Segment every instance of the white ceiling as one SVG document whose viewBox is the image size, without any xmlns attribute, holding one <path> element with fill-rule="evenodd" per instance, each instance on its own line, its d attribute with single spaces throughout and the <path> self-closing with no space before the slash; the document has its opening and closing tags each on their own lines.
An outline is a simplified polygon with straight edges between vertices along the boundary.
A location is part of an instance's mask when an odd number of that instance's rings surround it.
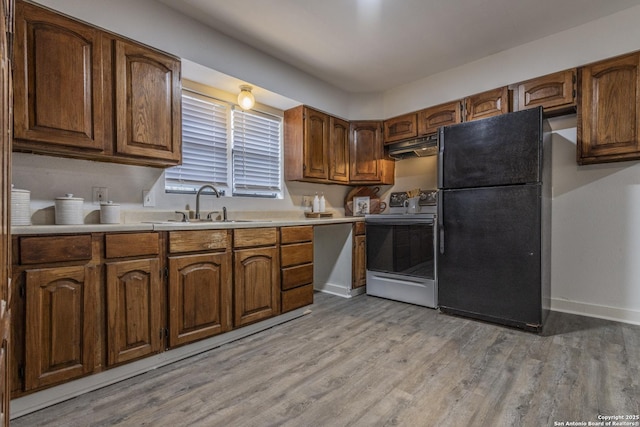
<svg viewBox="0 0 640 427">
<path fill-rule="evenodd" d="M 157 0 L 220 31 L 348 92 L 362 93 L 383 91 L 573 27 L 640 4 L 640 0 Z"/>
</svg>

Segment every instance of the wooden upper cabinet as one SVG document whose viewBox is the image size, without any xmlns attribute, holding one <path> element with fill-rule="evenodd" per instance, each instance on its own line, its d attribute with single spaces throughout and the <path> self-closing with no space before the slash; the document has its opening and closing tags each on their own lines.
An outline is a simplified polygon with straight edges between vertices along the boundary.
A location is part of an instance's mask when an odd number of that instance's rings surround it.
<svg viewBox="0 0 640 427">
<path fill-rule="evenodd" d="M 379 121 L 356 121 L 350 123 L 350 182 L 355 183 L 373 183 L 392 184 L 394 177 L 394 161 L 384 157 L 384 150 L 382 136 L 382 123 Z"/>
<path fill-rule="evenodd" d="M 304 159 L 303 172 L 305 178 L 328 179 L 328 156 L 330 136 L 329 129 L 329 115 L 306 107 L 304 109 L 304 147 L 303 145 Z"/>
<path fill-rule="evenodd" d="M 602 61 L 582 67 L 578 71 L 578 84 L 580 89 L 578 97 L 577 160 L 579 164 L 588 164 L 640 159 L 640 52 L 630 54 Z"/>
<path fill-rule="evenodd" d="M 108 151 L 105 139 L 105 121 L 102 107 L 105 101 L 102 73 L 103 64 L 102 33 L 96 29 L 36 6 L 18 0 L 16 4 L 16 18 L 14 88 L 14 125 L 15 147 L 29 149 L 46 147 L 54 152 L 67 151 L 71 149 L 93 153 Z"/>
<path fill-rule="evenodd" d="M 115 40 L 115 62 L 116 148 L 116 154 L 122 155 L 165 160 L 167 164 L 178 164 L 181 158 L 181 100 L 180 63 L 177 59 L 160 53 L 135 43 L 122 40 Z"/>
<path fill-rule="evenodd" d="M 418 112 L 418 135 L 423 136 L 437 133 L 439 127 L 459 123 L 462 121 L 462 105 L 461 100 L 447 103 L 424 109 Z"/>
<path fill-rule="evenodd" d="M 576 89 L 576 68 L 567 70 L 532 79 L 524 82 L 518 83 L 514 88 L 514 111 L 518 111 L 530 108 L 542 106 L 546 114 L 557 112 L 561 113 L 575 107 Z"/>
<path fill-rule="evenodd" d="M 316 182 L 327 182 L 329 175 L 329 164 L 328 157 L 330 137 L 330 122 L 329 115 L 302 105 L 285 111 L 284 116 L 284 148 L 285 154 L 284 158 L 285 180 L 292 180 Z"/>
<path fill-rule="evenodd" d="M 509 112 L 509 95 L 508 86 L 503 87 L 470 96 L 465 98 L 465 120 L 470 121 L 495 116 Z"/>
<path fill-rule="evenodd" d="M 331 116 L 330 121 L 330 131 L 329 158 L 329 180 L 347 183 L 349 180 L 349 122 Z"/>
<path fill-rule="evenodd" d="M 173 166 L 181 161 L 181 92 L 179 59 L 38 6 L 19 1 L 16 5 L 15 70 L 15 100 L 14 107 L 15 149 L 52 155 L 152 166 Z"/>
<path fill-rule="evenodd" d="M 404 115 L 385 120 L 383 124 L 384 128 L 384 143 L 386 144 L 402 140 L 416 137 L 418 133 L 417 118 L 417 113 L 410 113 Z"/>
</svg>

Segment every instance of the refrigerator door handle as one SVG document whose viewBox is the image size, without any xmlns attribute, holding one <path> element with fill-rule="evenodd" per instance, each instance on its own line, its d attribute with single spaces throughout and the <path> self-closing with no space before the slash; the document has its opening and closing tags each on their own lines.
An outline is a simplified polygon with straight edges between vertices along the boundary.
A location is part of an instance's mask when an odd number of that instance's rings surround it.
<svg viewBox="0 0 640 427">
<path fill-rule="evenodd" d="M 437 204 L 437 221 L 438 225 L 439 237 L 438 236 L 440 254 L 444 254 L 445 247 L 444 238 L 444 233 L 443 214 L 442 216 L 443 208 L 443 194 L 441 190 L 437 194 L 438 199 Z"/>
<path fill-rule="evenodd" d="M 443 188 L 443 163 L 444 141 L 444 130 L 441 126 L 438 131 L 438 148 L 437 171 L 437 182 L 438 188 Z"/>
</svg>

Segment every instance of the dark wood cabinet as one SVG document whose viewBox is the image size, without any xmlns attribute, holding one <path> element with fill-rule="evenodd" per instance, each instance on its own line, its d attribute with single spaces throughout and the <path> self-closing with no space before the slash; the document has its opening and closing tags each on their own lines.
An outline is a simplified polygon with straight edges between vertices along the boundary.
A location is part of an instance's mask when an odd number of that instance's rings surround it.
<svg viewBox="0 0 640 427">
<path fill-rule="evenodd" d="M 15 54 L 17 58 L 14 75 L 15 100 L 14 105 L 15 150 L 69 157 L 153 166 L 171 166 L 179 163 L 181 158 L 181 92 L 179 59 L 33 4 L 17 1 L 16 6 L 16 31 Z"/>
<path fill-rule="evenodd" d="M 514 85 L 514 103 L 513 110 L 518 111 L 535 107 L 542 106 L 547 115 L 554 114 L 561 114 L 575 109 L 576 103 L 576 68 L 563 71 L 536 78 Z"/>
<path fill-rule="evenodd" d="M 470 121 L 494 116 L 506 113 L 510 111 L 509 102 L 509 95 L 508 86 L 503 86 L 505 87 L 498 88 L 470 96 L 465 98 L 465 121 Z"/>
<path fill-rule="evenodd" d="M 11 295 L 11 239 L 10 220 L 11 164 L 13 110 L 12 57 L 14 26 L 14 0 L 1 0 L 0 13 L 0 140 L 0 192 L 3 196 L 0 212 L 0 263 L 3 267 L 0 271 L 0 426 L 9 426 L 10 395 L 13 378 L 9 357 L 11 343 L 13 338 L 11 332 L 13 307 Z"/>
<path fill-rule="evenodd" d="M 169 275 L 168 279 L 169 337 L 169 347 L 173 347 L 213 336 L 230 330 L 232 326 L 232 286 L 231 245 L 230 230 L 203 230 L 201 231 L 169 231 L 169 253 L 168 261 Z"/>
<path fill-rule="evenodd" d="M 12 307 L 12 334 L 9 369 L 13 378 L 11 389 L 17 393 L 53 386 L 95 372 L 101 368 L 101 348 L 96 337 L 100 335 L 99 324 L 102 312 L 98 303 L 100 278 L 99 258 L 92 251 L 93 241 L 90 234 L 61 236 L 26 236 L 14 239 L 12 272 L 13 294 L 10 299 Z"/>
<path fill-rule="evenodd" d="M 392 184 L 394 177 L 393 160 L 385 158 L 382 136 L 382 122 L 358 122 L 354 132 L 353 123 L 339 119 L 302 105 L 284 112 L 284 159 L 285 179 L 289 180 L 329 184 L 333 183 L 350 185 L 367 184 Z M 373 134 L 369 134 L 369 129 L 376 128 Z"/>
<path fill-rule="evenodd" d="M 350 123 L 350 182 L 353 184 L 392 184 L 394 177 L 394 161 L 386 157 L 384 153 L 382 134 L 382 123 L 379 121 L 354 121 Z"/>
<path fill-rule="evenodd" d="M 39 151 L 70 152 L 97 154 L 108 151 L 105 130 L 106 126 L 103 106 L 107 100 L 104 93 L 110 89 L 103 85 L 103 35 L 99 30 L 34 5 L 18 1 L 16 5 L 16 26 L 14 96 L 14 135 L 17 140 L 15 148 L 33 148 Z"/>
<path fill-rule="evenodd" d="M 330 122 L 329 115 L 302 105 L 284 112 L 285 179 L 315 182 L 326 182 L 329 177 L 329 162 L 328 158 L 330 137 Z"/>
<path fill-rule="evenodd" d="M 313 226 L 291 226 L 280 228 L 281 292 L 281 301 L 282 313 L 287 312 L 313 303 Z"/>
<path fill-rule="evenodd" d="M 115 101 L 116 155 L 122 156 L 155 159 L 167 164 L 178 164 L 181 159 L 181 99 L 180 62 L 174 58 L 129 41 L 117 39 L 114 42 L 115 60 Z"/>
<path fill-rule="evenodd" d="M 239 327 L 280 314 L 280 266 L 277 245 L 277 228 L 260 228 L 256 229 L 234 229 L 234 326 Z"/>
<path fill-rule="evenodd" d="M 353 224 L 352 228 L 353 238 L 352 271 L 352 288 L 358 288 L 366 285 L 366 243 L 365 226 L 364 222 L 358 222 Z"/>
<path fill-rule="evenodd" d="M 417 113 L 404 114 L 404 115 L 388 119 L 383 122 L 384 130 L 384 143 L 386 144 L 415 137 L 418 135 L 418 120 Z"/>
<path fill-rule="evenodd" d="M 329 180 L 334 182 L 349 183 L 349 122 L 334 117 L 330 117 L 330 129 L 329 160 Z"/>
<path fill-rule="evenodd" d="M 640 159 L 640 52 L 622 56 L 587 65 L 578 69 L 578 94 L 577 160 L 578 164 L 589 164 Z"/>
<path fill-rule="evenodd" d="M 418 135 L 422 136 L 436 134 L 439 127 L 449 125 L 460 123 L 462 122 L 462 101 L 455 101 L 423 109 L 418 112 Z"/>
<path fill-rule="evenodd" d="M 105 235 L 106 302 L 107 322 L 107 362 L 110 366 L 130 361 L 156 353 L 163 349 L 165 330 L 164 324 L 165 296 L 161 277 L 160 238 L 159 233 L 117 233 Z"/>
<path fill-rule="evenodd" d="M 94 370 L 96 325 L 98 321 L 96 307 L 98 278 L 96 265 L 31 269 L 25 271 L 26 299 L 26 334 L 25 391 L 61 383 L 90 373 Z"/>
</svg>

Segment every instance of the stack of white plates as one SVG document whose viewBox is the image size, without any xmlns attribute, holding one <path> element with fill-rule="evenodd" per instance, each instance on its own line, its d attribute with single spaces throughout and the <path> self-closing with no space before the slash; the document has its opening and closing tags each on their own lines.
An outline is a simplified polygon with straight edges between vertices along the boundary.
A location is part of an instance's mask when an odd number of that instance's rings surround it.
<svg viewBox="0 0 640 427">
<path fill-rule="evenodd" d="M 30 193 L 30 190 L 16 189 L 12 188 L 11 201 L 11 226 L 31 225 Z"/>
<path fill-rule="evenodd" d="M 73 194 L 67 194 L 63 197 L 57 197 L 55 200 L 55 223 L 59 225 L 75 225 L 84 223 L 83 209 L 84 199 L 82 198 L 73 197 Z"/>
</svg>

